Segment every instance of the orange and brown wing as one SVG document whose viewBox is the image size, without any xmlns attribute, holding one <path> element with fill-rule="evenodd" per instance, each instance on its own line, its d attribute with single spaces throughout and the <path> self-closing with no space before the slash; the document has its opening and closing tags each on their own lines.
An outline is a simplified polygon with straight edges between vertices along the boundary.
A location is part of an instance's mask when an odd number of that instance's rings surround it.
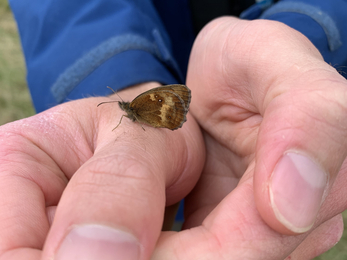
<svg viewBox="0 0 347 260">
<path fill-rule="evenodd" d="M 168 85 L 162 86 L 151 90 L 159 89 L 161 91 L 165 90 L 174 92 L 175 93 L 184 101 L 184 105 L 188 110 L 191 100 L 191 92 L 189 88 L 187 86 L 179 84 L 171 84 L 173 85 Z"/>
<path fill-rule="evenodd" d="M 186 115 L 188 111 L 190 100 L 190 91 L 185 85 L 169 85 L 152 89 L 143 93 L 137 97 L 131 102 L 130 106 L 136 115 L 138 121 L 148 124 L 154 127 L 162 127 L 174 130 L 180 128 L 186 120 Z"/>
</svg>

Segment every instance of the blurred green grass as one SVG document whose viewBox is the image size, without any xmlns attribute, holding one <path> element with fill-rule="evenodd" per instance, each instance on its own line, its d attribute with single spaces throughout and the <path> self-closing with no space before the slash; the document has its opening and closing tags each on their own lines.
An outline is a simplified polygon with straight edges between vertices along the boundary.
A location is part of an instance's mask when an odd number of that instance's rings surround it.
<svg viewBox="0 0 347 260">
<path fill-rule="evenodd" d="M 27 87 L 25 76 L 26 74 L 24 62 L 16 25 L 9 7 L 6 0 L 0 0 L 0 125 L 16 120 L 33 115 L 34 111 Z"/>
<path fill-rule="evenodd" d="M 31 101 L 25 78 L 26 73 L 25 66 L 16 25 L 9 7 L 7 0 L 0 0 L 0 125 L 33 115 L 35 114 Z M 315 258 L 315 260 L 347 260 L 347 231 L 345 226 L 345 232 L 340 242 L 334 247 L 323 255 Z M 347 210 L 343 213 L 345 225 L 347 222 Z"/>
</svg>

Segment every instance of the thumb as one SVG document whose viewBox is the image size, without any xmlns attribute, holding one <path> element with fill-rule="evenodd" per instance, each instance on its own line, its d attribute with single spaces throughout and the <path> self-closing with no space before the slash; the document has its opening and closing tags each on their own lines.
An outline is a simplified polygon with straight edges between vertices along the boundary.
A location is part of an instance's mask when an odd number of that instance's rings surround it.
<svg viewBox="0 0 347 260">
<path fill-rule="evenodd" d="M 317 215 L 332 186 L 347 153 L 347 120 L 346 116 L 347 108 L 347 82 L 336 72 L 332 71 L 330 65 L 321 65 L 322 69 L 305 73 L 296 80 L 285 83 L 287 91 L 276 96 L 267 105 L 259 132 L 256 151 L 256 163 L 254 179 L 254 185 L 256 205 L 264 220 L 275 230 L 285 234 L 302 233 L 308 231 L 315 223 Z"/>
</svg>

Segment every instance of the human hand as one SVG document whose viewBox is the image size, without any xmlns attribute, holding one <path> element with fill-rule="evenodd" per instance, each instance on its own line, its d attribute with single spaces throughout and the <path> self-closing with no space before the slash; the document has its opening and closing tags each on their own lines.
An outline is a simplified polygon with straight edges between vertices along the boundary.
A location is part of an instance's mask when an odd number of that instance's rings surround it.
<svg viewBox="0 0 347 260">
<path fill-rule="evenodd" d="M 11 123 L 0 127 L 0 259 L 13 260 L 24 259 L 28 260 L 49 259 L 149 259 L 160 234 L 164 213 L 165 205 L 171 205 L 179 201 L 192 189 L 200 175 L 203 166 L 205 151 L 201 132 L 193 117 L 188 114 L 188 120 L 180 130 L 157 129 L 144 125 L 145 132 L 139 124 L 124 118 L 120 126 L 112 132 L 124 111 L 120 110 L 117 103 L 97 107 L 97 104 L 109 98 L 103 97 L 93 97 L 60 105 L 32 117 Z M 124 99 L 129 101 L 142 92 L 159 85 L 155 83 L 147 83 L 117 93 Z"/>
<path fill-rule="evenodd" d="M 187 82 L 193 93 L 191 111 L 203 130 L 207 154 L 204 170 L 195 188 L 185 201 L 186 220 L 183 231 L 178 233 L 168 232 L 161 236 L 153 259 L 267 259 L 310 259 L 332 247 L 340 238 L 343 228 L 341 213 L 346 208 L 347 162 L 347 82 L 332 67 L 325 63 L 317 50 L 303 35 L 280 23 L 269 21 L 244 21 L 234 18 L 221 18 L 212 22 L 203 29 L 195 42 L 190 58 Z"/>
</svg>

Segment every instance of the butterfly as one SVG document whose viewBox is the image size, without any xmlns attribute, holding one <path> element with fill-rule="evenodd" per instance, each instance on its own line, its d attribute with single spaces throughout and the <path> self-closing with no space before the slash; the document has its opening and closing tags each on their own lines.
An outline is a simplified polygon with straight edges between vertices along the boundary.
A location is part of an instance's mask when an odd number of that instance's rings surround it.
<svg viewBox="0 0 347 260">
<path fill-rule="evenodd" d="M 173 84 L 171 85 L 165 85 L 151 89 L 137 96 L 131 102 L 117 101 L 109 101 L 98 104 L 98 106 L 105 103 L 118 102 L 119 106 L 127 114 L 122 116 L 117 126 L 112 131 L 116 129 L 121 123 L 124 116 L 135 122 L 135 121 L 149 125 L 156 128 L 167 128 L 171 130 L 175 130 L 182 127 L 183 123 L 187 121 L 186 116 L 188 112 L 191 99 L 191 91 L 187 86 L 179 84 Z"/>
</svg>

